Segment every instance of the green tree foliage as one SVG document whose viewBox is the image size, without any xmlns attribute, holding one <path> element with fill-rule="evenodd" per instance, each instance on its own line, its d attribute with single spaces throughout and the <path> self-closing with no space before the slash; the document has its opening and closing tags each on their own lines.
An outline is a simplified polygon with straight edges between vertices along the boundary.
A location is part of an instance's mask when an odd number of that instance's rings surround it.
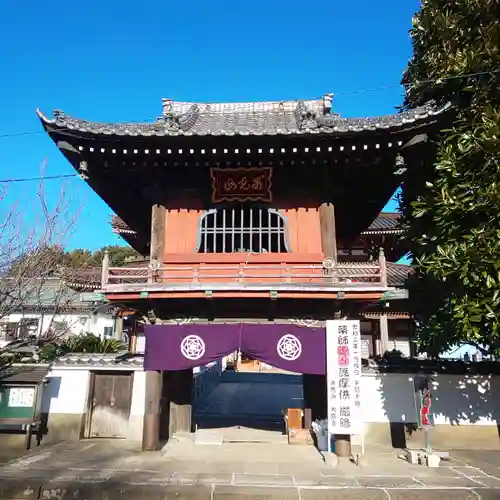
<svg viewBox="0 0 500 500">
<path fill-rule="evenodd" d="M 93 252 L 86 249 L 77 249 L 70 251 L 66 251 L 58 245 L 44 246 L 23 254 L 13 264 L 10 271 L 10 275 L 17 274 L 20 269 L 28 269 L 23 274 L 24 277 L 34 277 L 39 276 L 41 265 L 48 270 L 43 275 L 47 277 L 56 276 L 59 270 L 64 268 L 76 270 L 94 267 L 100 267 L 102 263 L 104 252 L 108 251 L 111 266 L 119 267 L 125 264 L 127 259 L 139 257 L 138 253 L 130 247 L 116 245 L 104 247 Z"/>
<path fill-rule="evenodd" d="M 439 105 L 451 102 L 453 122 L 450 129 L 442 132 L 429 159 L 418 165 L 410 162 L 404 179 L 401 206 L 408 241 L 414 260 L 415 273 L 409 284 L 412 308 L 417 320 L 417 336 L 424 350 L 434 355 L 457 343 L 472 343 L 497 353 L 500 349 L 500 77 L 500 0 L 423 0 L 421 9 L 414 18 L 411 32 L 414 54 L 402 82 L 408 84 L 405 106 L 412 108 L 433 100 Z"/>
<path fill-rule="evenodd" d="M 69 353 L 117 353 L 126 351 L 127 347 L 123 342 L 113 339 L 103 339 L 90 333 L 88 334 L 72 336 L 65 340 L 61 340 L 47 343 L 46 345 L 42 346 L 39 352 L 39 360 L 47 362 L 52 361 L 59 357 Z"/>
<path fill-rule="evenodd" d="M 109 256 L 110 264 L 111 266 L 120 267 L 126 263 L 127 259 L 131 259 L 141 257 L 132 247 L 126 246 L 112 245 L 114 246 L 107 246 L 95 251 L 92 256 L 93 260 L 98 262 L 99 267 L 102 263 L 102 260 L 104 256 L 104 253 L 107 249 Z"/>
</svg>

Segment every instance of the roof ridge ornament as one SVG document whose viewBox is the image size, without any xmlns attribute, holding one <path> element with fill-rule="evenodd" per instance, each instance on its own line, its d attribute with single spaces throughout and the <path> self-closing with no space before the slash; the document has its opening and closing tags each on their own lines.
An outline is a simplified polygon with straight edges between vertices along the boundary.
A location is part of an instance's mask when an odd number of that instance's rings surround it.
<svg viewBox="0 0 500 500">
<path fill-rule="evenodd" d="M 187 131 L 195 125 L 199 117 L 200 113 L 198 105 L 196 104 L 191 105 L 189 109 L 183 113 L 177 113 L 175 112 L 172 99 L 163 99 L 163 105 L 162 116 L 158 119 L 157 123 L 164 124 L 167 129 Z"/>
<path fill-rule="evenodd" d="M 328 93 L 323 96 L 323 115 L 330 115 L 332 110 L 333 99 L 334 95 L 333 93 Z"/>
<path fill-rule="evenodd" d="M 294 111 L 295 118 L 297 123 L 297 127 L 301 130 L 306 129 L 313 129 L 318 127 L 317 118 L 316 112 L 310 109 L 303 100 L 299 100 L 297 105 Z"/>
</svg>

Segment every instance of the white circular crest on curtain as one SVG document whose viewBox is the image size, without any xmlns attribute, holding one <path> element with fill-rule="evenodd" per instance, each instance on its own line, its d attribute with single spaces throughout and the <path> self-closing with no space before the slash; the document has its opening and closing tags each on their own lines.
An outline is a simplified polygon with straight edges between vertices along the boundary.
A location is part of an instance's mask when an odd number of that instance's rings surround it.
<svg viewBox="0 0 500 500">
<path fill-rule="evenodd" d="M 183 339 L 180 345 L 181 352 L 184 357 L 190 360 L 197 360 L 203 357 L 205 353 L 205 344 L 202 338 L 197 335 L 189 335 L 184 338 Z"/>
<path fill-rule="evenodd" d="M 280 357 L 285 360 L 289 361 L 293 361 L 299 358 L 302 352 L 302 346 L 300 340 L 295 336 L 291 334 L 286 334 L 280 338 L 277 344 L 277 352 Z"/>
</svg>

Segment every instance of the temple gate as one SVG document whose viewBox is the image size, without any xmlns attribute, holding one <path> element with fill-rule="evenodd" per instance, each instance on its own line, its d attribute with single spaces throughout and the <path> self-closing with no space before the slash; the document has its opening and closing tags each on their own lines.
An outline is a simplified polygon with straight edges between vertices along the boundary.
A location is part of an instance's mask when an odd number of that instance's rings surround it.
<svg viewBox="0 0 500 500">
<path fill-rule="evenodd" d="M 428 136 L 438 132 L 444 111 L 430 106 L 397 114 L 370 118 L 343 118 L 332 111 L 332 94 L 317 100 L 243 103 L 189 103 L 163 99 L 163 112 L 155 123 L 100 123 L 74 118 L 57 110 L 51 119 L 38 112 L 44 128 L 76 170 L 115 212 L 114 227 L 145 259 L 119 268 L 110 267 L 105 257 L 100 288 L 106 299 L 136 312 L 145 321 L 147 385 L 143 448 L 150 451 L 159 447 L 160 432 L 191 431 L 192 367 L 235 351 L 245 351 L 258 360 L 304 374 L 304 399 L 314 418 L 326 416 L 325 345 L 325 320 L 341 318 L 377 319 L 378 331 L 367 330 L 370 338 L 366 356 L 389 349 L 387 294 L 396 293 L 398 270 L 385 256 L 396 259 L 405 253 L 394 238 L 396 216 L 379 214 L 400 183 L 399 173 L 411 162 L 423 162 L 433 150 Z M 169 416 L 168 430 L 162 430 L 161 407 Z M 401 310 L 398 319 L 408 317 Z"/>
</svg>

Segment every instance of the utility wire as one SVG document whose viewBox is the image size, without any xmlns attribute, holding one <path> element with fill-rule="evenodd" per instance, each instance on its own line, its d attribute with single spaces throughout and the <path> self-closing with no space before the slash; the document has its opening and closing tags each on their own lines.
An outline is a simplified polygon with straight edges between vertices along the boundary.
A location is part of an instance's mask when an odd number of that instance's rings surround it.
<svg viewBox="0 0 500 500">
<path fill-rule="evenodd" d="M 362 89 L 333 93 L 333 98 L 340 96 L 351 95 L 356 94 L 387 90 L 400 87 L 406 88 L 407 87 L 436 83 L 440 84 L 446 81 L 453 80 L 475 77 L 475 76 L 492 75 L 500 74 L 500 69 L 494 69 L 496 70 L 478 72 L 439 78 L 418 81 L 414 82 L 394 84 Z M 46 133 L 43 129 L 37 131 L 1 134 L 0 135 L 0 139 L 34 135 Z M 155 122 L 156 118 L 149 118 L 137 121 L 117 122 L 118 123 L 140 123 Z M 313 99 L 319 99 L 324 96 L 314 96 Z M 80 137 L 75 135 L 74 137 Z"/>
<path fill-rule="evenodd" d="M 43 129 L 38 131 L 26 132 L 14 133 L 4 134 L 0 134 L 0 138 L 17 137 L 23 136 L 27 136 L 44 133 Z"/>
<path fill-rule="evenodd" d="M 334 93 L 334 97 L 337 96 L 377 91 L 385 90 L 400 87 L 406 87 L 417 86 L 425 84 L 442 83 L 446 81 L 459 79 L 468 78 L 476 76 L 491 75 L 500 74 L 500 69 L 496 69 L 496 70 L 471 73 L 462 75 L 458 75 L 418 81 L 413 82 L 396 84 L 381 86 L 365 89 L 361 89 L 349 91 Z"/>
<path fill-rule="evenodd" d="M 0 184 L 7 183 L 5 184 L 22 182 L 37 181 L 41 181 L 58 179 L 80 177 L 78 174 L 59 174 L 61 175 L 43 176 L 38 177 L 20 178 L 4 179 L 0 179 Z"/>
</svg>

